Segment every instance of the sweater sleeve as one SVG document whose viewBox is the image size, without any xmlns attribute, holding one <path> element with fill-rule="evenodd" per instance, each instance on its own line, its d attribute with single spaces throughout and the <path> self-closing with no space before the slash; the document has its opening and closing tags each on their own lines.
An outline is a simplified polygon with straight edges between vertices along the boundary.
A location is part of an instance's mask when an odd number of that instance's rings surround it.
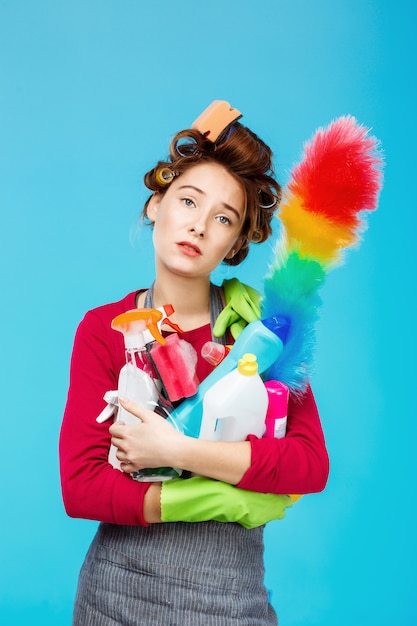
<svg viewBox="0 0 417 626">
<path fill-rule="evenodd" d="M 134 482 L 131 477 L 112 467 L 108 462 L 108 455 L 110 444 L 109 421 L 100 424 L 95 420 L 105 405 L 103 398 L 105 392 L 117 388 L 120 360 L 123 355 L 123 349 L 117 352 L 115 341 L 110 335 L 110 330 L 100 314 L 90 310 L 79 325 L 76 333 L 70 367 L 70 382 L 67 402 L 61 429 L 59 446 L 61 481 L 64 506 L 69 516 L 125 525 L 148 526 L 143 516 L 143 499 L 150 484 Z"/>
<path fill-rule="evenodd" d="M 289 401 L 286 437 L 281 439 L 265 438 L 259 439 L 252 435 L 248 436 L 251 446 L 251 465 L 237 486 L 244 489 L 266 493 L 287 494 L 304 494 L 322 491 L 325 487 L 329 472 L 329 460 L 316 403 L 310 385 L 301 399 L 291 396 Z"/>
</svg>

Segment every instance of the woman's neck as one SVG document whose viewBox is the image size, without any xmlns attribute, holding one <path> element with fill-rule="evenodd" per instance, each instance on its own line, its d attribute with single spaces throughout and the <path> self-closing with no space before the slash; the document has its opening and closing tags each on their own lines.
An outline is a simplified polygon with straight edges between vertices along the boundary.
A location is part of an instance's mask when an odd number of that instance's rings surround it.
<svg viewBox="0 0 417 626">
<path fill-rule="evenodd" d="M 167 281 L 162 280 L 157 277 L 154 284 L 153 293 L 153 306 L 157 308 L 170 303 L 174 309 L 174 313 L 170 317 L 171 321 L 177 324 L 181 329 L 185 331 L 200 327 L 210 322 L 210 280 L 205 278 L 193 279 L 178 277 L 174 277 Z"/>
</svg>

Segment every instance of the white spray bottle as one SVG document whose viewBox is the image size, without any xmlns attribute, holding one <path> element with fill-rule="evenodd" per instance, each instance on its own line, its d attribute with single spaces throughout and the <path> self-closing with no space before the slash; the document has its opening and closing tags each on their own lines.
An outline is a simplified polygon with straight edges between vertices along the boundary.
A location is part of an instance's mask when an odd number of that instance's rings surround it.
<svg viewBox="0 0 417 626">
<path fill-rule="evenodd" d="M 107 392 L 104 398 L 108 401 L 108 405 L 98 417 L 97 421 L 102 422 L 109 418 L 117 408 L 116 421 L 122 421 L 127 424 L 136 424 L 138 419 L 127 411 L 118 403 L 118 397 L 123 396 L 145 408 L 154 411 L 159 395 L 158 381 L 153 378 L 143 367 L 145 363 L 144 358 L 146 351 L 146 343 L 150 340 L 155 339 L 161 343 L 166 343 L 157 326 L 164 315 L 157 309 L 133 309 L 118 316 L 112 320 L 112 328 L 123 333 L 124 338 L 126 362 L 120 371 L 117 391 Z M 111 445 L 109 452 L 109 461 L 113 467 L 120 469 L 120 463 L 116 456 L 117 449 Z"/>
</svg>

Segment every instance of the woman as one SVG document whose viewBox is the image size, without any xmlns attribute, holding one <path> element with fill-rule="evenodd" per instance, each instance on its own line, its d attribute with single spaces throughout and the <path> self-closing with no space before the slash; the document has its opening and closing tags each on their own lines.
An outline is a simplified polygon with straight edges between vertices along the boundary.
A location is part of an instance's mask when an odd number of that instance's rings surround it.
<svg viewBox="0 0 417 626">
<path fill-rule="evenodd" d="M 143 213 L 152 225 L 157 275 L 151 289 L 139 289 L 119 301 L 88 312 L 77 330 L 71 364 L 71 381 L 60 440 L 61 477 L 64 502 L 69 516 L 99 520 L 101 524 L 81 570 L 73 624 L 88 625 L 231 625 L 271 626 L 278 623 L 263 584 L 263 522 L 282 517 L 289 493 L 305 493 L 323 490 L 328 476 L 328 459 L 319 417 L 310 387 L 300 401 L 290 398 L 287 435 L 283 440 L 249 437 L 247 441 L 234 443 L 211 442 L 190 438 L 176 431 L 165 419 L 120 397 L 123 407 L 141 418 L 136 425 L 98 424 L 95 419 L 103 408 L 103 393 L 117 387 L 118 374 L 125 361 L 123 337 L 109 327 L 113 317 L 134 307 L 173 305 L 175 312 L 171 319 L 184 331 L 181 337 L 191 343 L 200 356 L 202 344 L 212 339 L 213 322 L 224 303 L 222 289 L 211 285 L 210 274 L 221 262 L 236 266 L 247 256 L 250 242 L 264 242 L 271 233 L 271 220 L 280 198 L 280 188 L 274 177 L 271 151 L 256 135 L 236 121 L 212 141 L 197 130 L 186 130 L 173 137 L 168 161 L 159 162 L 145 177 L 145 183 L 152 192 Z M 142 467 L 177 466 L 206 478 L 197 497 L 191 481 L 183 479 L 162 485 L 136 482 L 128 474 Z M 122 472 L 113 468 L 107 461 L 110 443 L 116 446 Z M 202 381 L 213 368 L 200 357 L 197 364 L 197 377 Z"/>
</svg>

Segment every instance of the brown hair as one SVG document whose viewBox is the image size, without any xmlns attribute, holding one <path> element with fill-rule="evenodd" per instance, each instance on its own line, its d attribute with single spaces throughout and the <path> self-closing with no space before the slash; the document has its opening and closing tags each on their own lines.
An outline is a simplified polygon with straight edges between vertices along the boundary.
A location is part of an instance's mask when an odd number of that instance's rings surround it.
<svg viewBox="0 0 417 626">
<path fill-rule="evenodd" d="M 281 199 L 281 187 L 275 179 L 272 161 L 272 150 L 250 130 L 238 122 L 235 122 L 223 132 L 214 143 L 198 131 L 190 129 L 182 131 L 175 135 L 170 145 L 170 153 L 167 161 L 159 161 L 156 166 L 145 175 L 144 180 L 146 186 L 154 192 L 164 193 L 172 180 L 194 165 L 201 162 L 214 162 L 221 165 L 237 178 L 244 188 L 246 197 L 246 214 L 241 233 L 246 239 L 233 258 L 224 259 L 224 263 L 234 266 L 242 262 L 248 254 L 250 242 L 262 243 L 272 234 L 271 221 Z M 150 197 L 143 208 L 143 218 L 146 219 Z"/>
</svg>

